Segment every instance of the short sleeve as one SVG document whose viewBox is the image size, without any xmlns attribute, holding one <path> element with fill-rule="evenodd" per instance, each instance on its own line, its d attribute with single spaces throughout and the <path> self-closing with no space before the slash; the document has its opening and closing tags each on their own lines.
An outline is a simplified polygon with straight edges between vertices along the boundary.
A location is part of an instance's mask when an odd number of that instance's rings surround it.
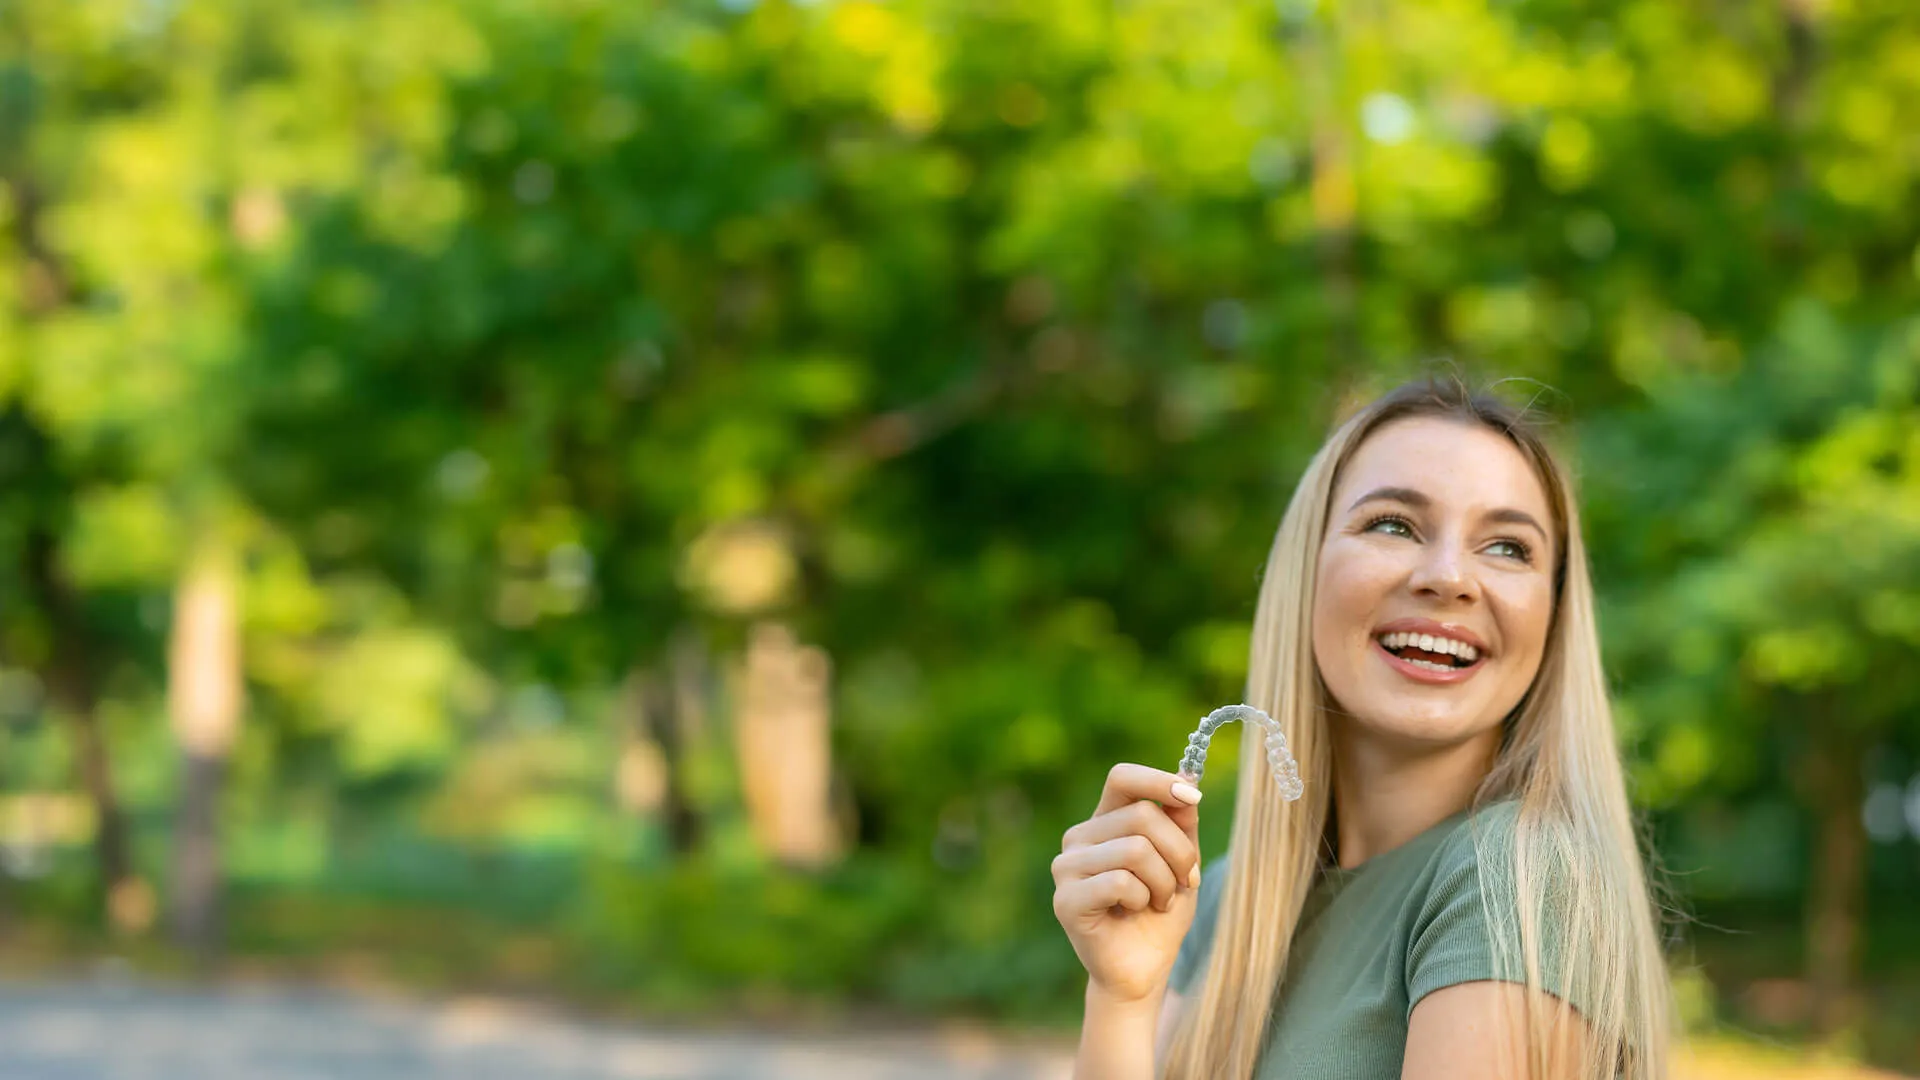
<svg viewBox="0 0 1920 1080">
<path fill-rule="evenodd" d="M 1184 995 L 1189 992 L 1190 985 L 1203 966 L 1209 951 L 1217 920 L 1227 866 L 1228 856 L 1224 854 L 1204 865 L 1194 919 L 1179 949 L 1168 979 L 1168 989 Z"/>
<path fill-rule="evenodd" d="M 1486 979 L 1525 983 L 1525 963 L 1521 947 L 1520 904 L 1515 877 L 1515 843 L 1518 803 L 1508 799 L 1475 814 L 1452 835 L 1439 853 L 1437 873 L 1410 931 L 1406 967 L 1408 1014 L 1428 993 L 1455 984 Z M 1590 996 L 1580 988 L 1584 965 L 1570 965 L 1562 944 L 1569 905 L 1564 873 L 1556 872 L 1553 858 L 1539 857 L 1528 860 L 1539 885 L 1532 899 L 1540 941 L 1539 968 L 1541 986 L 1585 1013 Z"/>
</svg>

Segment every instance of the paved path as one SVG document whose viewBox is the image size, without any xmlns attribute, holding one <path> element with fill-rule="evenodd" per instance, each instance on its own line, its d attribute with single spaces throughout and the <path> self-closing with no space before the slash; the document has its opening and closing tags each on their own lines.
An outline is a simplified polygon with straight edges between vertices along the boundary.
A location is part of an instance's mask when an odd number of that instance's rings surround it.
<svg viewBox="0 0 1920 1080">
<path fill-rule="evenodd" d="M 428 1004 L 299 988 L 247 988 L 201 991 L 108 978 L 52 983 L 0 982 L 0 1080 L 963 1080 L 1070 1080 L 1070 1046 L 1059 1040 L 1024 1050 L 997 1036 L 960 1033 L 825 1039 L 746 1032 L 731 1034 L 674 1032 L 585 1022 L 485 998 Z M 1903 1080 L 1893 1073 L 1829 1063 L 1796 1063 L 1772 1051 L 1760 1056 L 1743 1043 L 1676 1055 L 1676 1076 L 1691 1080 Z"/>
<path fill-rule="evenodd" d="M 203 991 L 104 980 L 53 984 L 0 982 L 0 1079 L 19 1080 L 784 1080 L 990 1080 L 1068 1080 L 1070 1063 L 1060 1046 L 1022 1050 L 982 1036 L 932 1035 L 826 1039 L 755 1034 L 688 1034 L 589 1024 L 489 1000 L 464 1000 L 438 1005 L 367 999 L 308 989 L 242 989 Z"/>
</svg>

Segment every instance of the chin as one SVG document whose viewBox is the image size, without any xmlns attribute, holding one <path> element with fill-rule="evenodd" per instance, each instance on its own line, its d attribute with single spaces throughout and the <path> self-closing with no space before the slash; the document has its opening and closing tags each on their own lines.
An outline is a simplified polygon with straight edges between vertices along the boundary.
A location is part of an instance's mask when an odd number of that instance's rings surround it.
<svg viewBox="0 0 1920 1080">
<path fill-rule="evenodd" d="M 1494 726 L 1479 722 L 1480 710 L 1446 706 L 1436 707 L 1431 703 L 1377 702 L 1356 711 L 1358 722 L 1374 733 L 1401 742 L 1433 747 L 1455 745 L 1472 739 Z"/>
</svg>

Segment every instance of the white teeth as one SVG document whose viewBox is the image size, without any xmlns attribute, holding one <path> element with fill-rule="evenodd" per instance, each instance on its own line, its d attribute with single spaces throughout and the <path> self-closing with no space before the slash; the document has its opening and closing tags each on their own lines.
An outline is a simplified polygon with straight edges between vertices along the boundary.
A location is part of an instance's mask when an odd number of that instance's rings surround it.
<svg viewBox="0 0 1920 1080">
<path fill-rule="evenodd" d="M 1439 664 L 1417 659 L 1407 659 L 1403 661 L 1420 668 L 1439 672 L 1448 672 L 1458 670 L 1450 665 Z"/>
<path fill-rule="evenodd" d="M 1401 632 L 1384 635 L 1380 639 L 1382 645 L 1391 650 L 1412 646 L 1424 651 L 1444 653 L 1458 656 L 1468 663 L 1474 663 L 1480 655 L 1474 646 L 1454 639 Z"/>
</svg>

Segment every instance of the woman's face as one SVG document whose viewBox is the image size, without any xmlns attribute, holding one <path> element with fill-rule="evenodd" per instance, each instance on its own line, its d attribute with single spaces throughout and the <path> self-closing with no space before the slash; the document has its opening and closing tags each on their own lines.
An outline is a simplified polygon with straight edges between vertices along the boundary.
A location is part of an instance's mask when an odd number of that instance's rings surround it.
<svg viewBox="0 0 1920 1080">
<path fill-rule="evenodd" d="M 1516 445 L 1486 427 L 1439 418 L 1417 417 L 1393 421 L 1375 430 L 1350 458 L 1335 488 L 1319 562 L 1312 631 L 1316 663 L 1337 709 L 1375 734 L 1421 744 L 1459 744 L 1496 726 L 1524 696 L 1540 665 L 1552 613 L 1552 519 L 1545 490 Z M 1432 651 L 1421 650 L 1420 633 L 1465 641 L 1469 649 L 1433 640 Z"/>
</svg>

